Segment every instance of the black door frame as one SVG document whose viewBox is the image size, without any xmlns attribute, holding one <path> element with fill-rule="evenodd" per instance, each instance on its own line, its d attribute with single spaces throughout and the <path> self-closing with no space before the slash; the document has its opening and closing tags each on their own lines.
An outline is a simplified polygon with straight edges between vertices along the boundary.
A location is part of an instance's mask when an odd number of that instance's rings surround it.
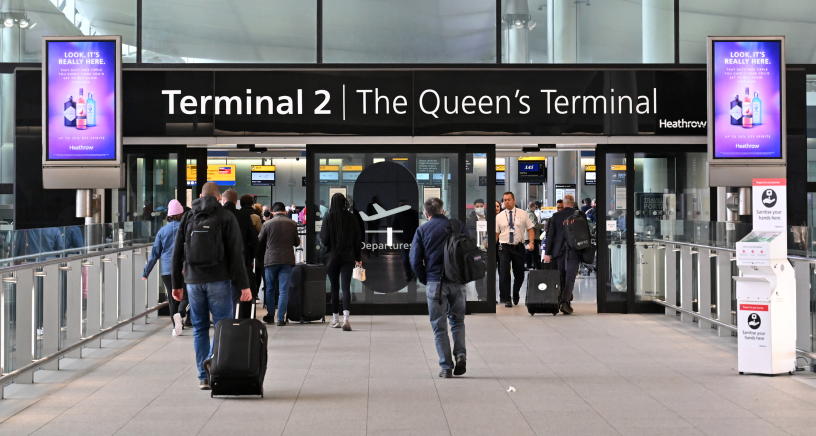
<svg viewBox="0 0 816 436">
<path fill-rule="evenodd" d="M 598 278 L 597 307 L 598 313 L 662 313 L 666 310 L 661 306 L 650 302 L 636 303 L 634 298 L 635 280 L 627 280 L 626 301 L 607 301 L 606 288 L 610 280 L 609 273 L 609 251 L 604 248 L 608 245 L 605 228 L 605 223 L 608 212 L 605 207 L 608 203 L 607 192 L 607 171 L 611 169 L 607 163 L 607 154 L 624 154 L 626 161 L 626 173 L 627 207 L 626 222 L 627 230 L 635 228 L 634 215 L 635 205 L 634 190 L 635 172 L 634 161 L 636 153 L 645 153 L 657 155 L 707 152 L 707 144 L 618 144 L 599 146 L 596 150 L 596 164 L 599 171 L 596 194 L 598 211 L 597 230 L 598 256 Z M 627 278 L 634 278 L 636 273 L 635 266 L 635 236 L 633 231 L 627 231 L 625 237 L 627 249 L 626 255 L 627 269 Z M 711 200 L 710 206 L 712 211 L 716 209 L 716 193 Z M 716 216 L 712 212 L 710 220 L 716 221 Z"/>
<path fill-rule="evenodd" d="M 309 210 L 318 210 L 317 200 L 314 187 L 317 182 L 315 168 L 315 154 L 336 153 L 399 153 L 401 147 L 378 144 L 308 144 L 306 148 L 306 178 L 307 182 L 306 205 Z M 495 166 L 496 152 L 494 144 L 478 144 L 474 145 L 456 144 L 416 144 L 410 146 L 409 153 L 458 153 L 458 174 L 465 175 L 465 155 L 471 153 L 484 153 L 487 157 L 487 184 L 485 203 L 491 206 L 495 201 L 495 189 L 489 189 L 495 186 Z M 391 304 L 359 303 L 352 304 L 354 313 L 364 315 L 428 315 L 427 303 L 419 303 Z M 466 313 L 496 313 L 496 283 L 488 277 L 487 282 L 487 301 L 468 301 L 466 305 Z M 457 186 L 457 197 L 459 201 L 456 211 L 458 217 L 463 221 L 467 218 L 466 199 L 467 186 L 462 177 Z M 495 247 L 495 238 L 488 238 L 487 263 L 488 273 L 496 270 Z M 306 224 L 307 240 L 315 240 L 315 220 L 308 219 Z M 306 259 L 314 259 L 314 244 L 309 243 L 306 248 Z M 495 227 L 495 217 L 487 213 L 488 229 Z M 327 314 L 330 306 L 327 301 Z"/>
</svg>

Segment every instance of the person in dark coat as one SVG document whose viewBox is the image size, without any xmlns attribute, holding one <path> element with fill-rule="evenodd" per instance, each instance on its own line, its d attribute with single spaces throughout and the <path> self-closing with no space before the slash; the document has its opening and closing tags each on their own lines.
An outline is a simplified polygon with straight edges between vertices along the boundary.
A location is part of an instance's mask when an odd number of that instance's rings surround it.
<svg viewBox="0 0 816 436">
<path fill-rule="evenodd" d="M 329 211 L 324 217 L 320 234 L 320 238 L 327 251 L 329 258 L 326 270 L 330 282 L 333 319 L 328 327 L 335 328 L 342 327 L 343 331 L 352 331 L 349 321 L 351 297 L 350 283 L 354 266 L 362 266 L 362 239 L 357 222 L 354 216 L 348 209 L 348 204 L 344 195 L 336 192 L 331 198 Z M 339 319 L 339 294 L 341 286 L 343 294 L 343 318 L 342 325 Z"/>
<path fill-rule="evenodd" d="M 253 223 L 248 209 L 237 209 L 238 197 L 238 193 L 232 189 L 228 189 L 223 193 L 222 198 L 224 202 L 223 207 L 234 215 L 237 221 L 243 244 L 243 258 L 253 298 L 251 302 L 241 302 L 241 289 L 235 281 L 232 285 L 232 296 L 233 306 L 240 304 L 239 319 L 249 319 L 251 315 L 251 310 L 258 293 L 258 289 L 253 270 L 254 257 L 258 247 L 258 233 Z"/>
<path fill-rule="evenodd" d="M 564 208 L 552 216 L 549 222 L 546 237 L 545 262 L 555 261 L 558 269 L 561 273 L 561 280 L 560 311 L 565 314 L 572 314 L 573 310 L 570 303 L 580 261 L 580 253 L 567 245 L 563 222 L 576 212 L 574 197 L 570 194 L 566 194 L 563 200 Z"/>
</svg>

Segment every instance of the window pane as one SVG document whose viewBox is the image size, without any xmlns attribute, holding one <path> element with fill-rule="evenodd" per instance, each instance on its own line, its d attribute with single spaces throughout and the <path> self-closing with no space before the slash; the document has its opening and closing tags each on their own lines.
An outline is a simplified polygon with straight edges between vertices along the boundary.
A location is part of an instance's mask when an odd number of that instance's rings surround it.
<svg viewBox="0 0 816 436">
<path fill-rule="evenodd" d="M 680 61 L 684 63 L 706 63 L 706 39 L 708 35 L 727 36 L 775 35 L 786 35 L 786 59 L 788 63 L 814 63 L 813 41 L 816 36 L 816 28 L 813 24 L 812 16 L 816 13 L 816 3 L 811 0 L 778 0 L 774 1 L 758 0 L 680 0 Z"/>
<path fill-rule="evenodd" d="M 83 0 L 24 0 L 4 3 L 3 18 L 13 20 L 12 26 L 2 26 L 3 47 L 0 51 L 0 61 L 5 62 L 42 62 L 42 36 L 121 35 L 123 40 L 123 62 L 135 62 L 136 30 L 136 0 L 107 0 L 103 1 Z"/>
<path fill-rule="evenodd" d="M 373 2 L 365 0 L 324 0 L 324 62 L 338 63 L 495 63 L 495 4 L 495 0 L 476 0 L 462 1 L 440 0 L 390 1 Z"/>
<path fill-rule="evenodd" d="M 673 0 L 611 0 L 597 1 L 551 0 L 547 2 L 529 2 L 525 0 L 504 0 L 502 12 L 502 59 L 505 63 L 674 63 L 674 42 L 673 35 L 674 23 Z"/>
<path fill-rule="evenodd" d="M 217 0 L 202 0 L 193 2 L 181 0 L 143 0 L 143 62 L 150 63 L 311 63 L 316 62 L 316 2 L 304 0 L 247 0 L 228 2 Z"/>
<path fill-rule="evenodd" d="M 807 155 L 808 171 L 807 182 L 816 182 L 816 75 L 807 75 L 806 88 L 807 134 Z"/>
</svg>

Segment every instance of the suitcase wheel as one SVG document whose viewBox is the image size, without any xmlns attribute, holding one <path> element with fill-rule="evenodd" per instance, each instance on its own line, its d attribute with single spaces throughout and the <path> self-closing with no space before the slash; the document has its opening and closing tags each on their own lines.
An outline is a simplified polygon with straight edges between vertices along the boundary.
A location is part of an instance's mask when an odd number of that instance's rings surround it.
<svg viewBox="0 0 816 436">
<path fill-rule="evenodd" d="M 534 313 L 530 313 L 531 316 L 534 316 Z"/>
<path fill-rule="evenodd" d="M 552 315 L 555 316 L 556 316 L 558 312 L 553 312 Z"/>
</svg>

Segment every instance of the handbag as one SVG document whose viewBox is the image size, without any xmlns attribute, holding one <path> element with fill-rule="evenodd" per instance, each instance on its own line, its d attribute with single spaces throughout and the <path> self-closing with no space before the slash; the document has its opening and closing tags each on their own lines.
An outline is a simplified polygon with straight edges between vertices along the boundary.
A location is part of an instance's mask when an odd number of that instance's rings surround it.
<svg viewBox="0 0 816 436">
<path fill-rule="evenodd" d="M 366 274 L 365 269 L 361 266 L 357 266 L 353 269 L 353 273 L 352 278 L 361 281 L 365 281 L 366 279 Z"/>
</svg>

